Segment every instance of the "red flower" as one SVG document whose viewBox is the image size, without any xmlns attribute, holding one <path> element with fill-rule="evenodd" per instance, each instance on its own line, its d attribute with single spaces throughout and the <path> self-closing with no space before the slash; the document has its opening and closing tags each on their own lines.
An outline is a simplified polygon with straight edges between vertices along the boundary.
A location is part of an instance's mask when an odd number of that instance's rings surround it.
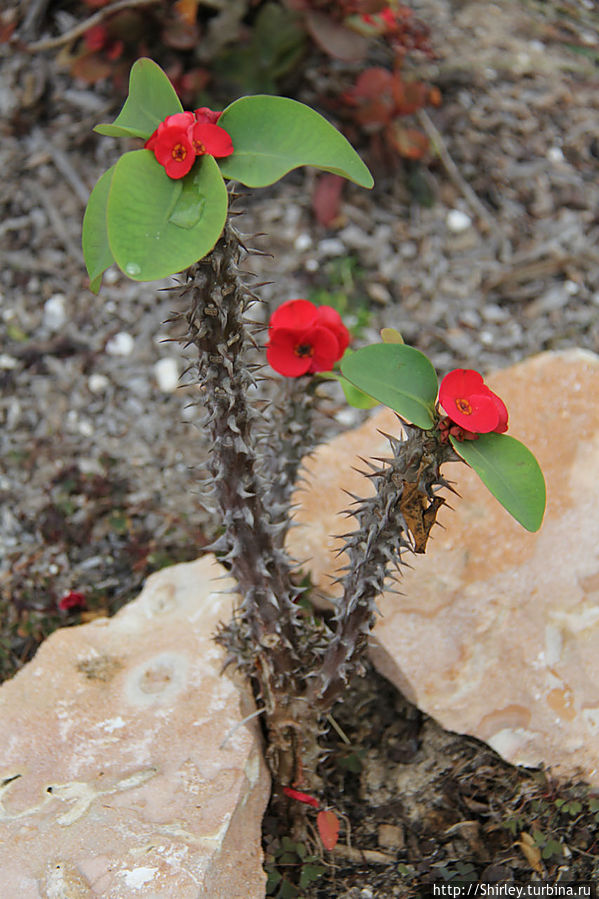
<svg viewBox="0 0 599 899">
<path fill-rule="evenodd" d="M 344 325 L 338 312 L 331 307 L 325 306 L 318 307 L 304 299 L 289 300 L 280 306 L 271 317 L 269 329 L 269 342 L 267 346 L 267 358 L 271 367 L 281 374 L 288 377 L 297 377 L 304 374 L 331 370 L 336 362 L 341 358 L 350 340 L 349 332 Z"/>
<path fill-rule="evenodd" d="M 85 597 L 83 593 L 78 591 L 69 591 L 59 601 L 58 606 L 61 611 L 68 611 L 74 609 L 80 609 L 85 607 Z"/>
<path fill-rule="evenodd" d="M 211 155 L 217 157 L 225 157 L 233 153 L 233 145 L 230 137 L 224 129 L 214 123 L 220 115 L 205 107 L 194 112 L 183 112 L 167 116 L 145 143 L 145 148 L 153 151 L 158 162 L 163 165 L 168 176 L 174 179 L 182 178 L 189 173 L 197 155 Z"/>
<path fill-rule="evenodd" d="M 474 370 L 457 369 L 445 376 L 441 383 L 439 393 L 439 401 L 449 418 L 465 431 L 477 434 L 494 432 L 503 433 L 508 429 L 508 411 L 502 400 L 485 385 L 482 376 Z"/>
</svg>

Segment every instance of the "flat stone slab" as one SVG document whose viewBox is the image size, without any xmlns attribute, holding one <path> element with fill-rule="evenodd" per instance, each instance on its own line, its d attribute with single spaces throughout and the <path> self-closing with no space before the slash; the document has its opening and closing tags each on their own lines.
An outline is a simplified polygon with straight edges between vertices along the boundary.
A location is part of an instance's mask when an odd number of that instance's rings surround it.
<svg viewBox="0 0 599 899">
<path fill-rule="evenodd" d="M 455 511 L 442 509 L 438 520 L 447 529 L 435 528 L 425 556 L 407 557 L 414 570 L 408 570 L 399 586 L 405 596 L 386 595 L 379 604 L 382 614 L 370 645 L 376 666 L 414 702 L 448 729 L 484 739 L 511 762 L 535 766 L 543 762 L 561 776 L 580 773 L 589 781 L 599 785 L 599 356 L 574 350 L 543 354 L 488 378 L 489 385 L 506 401 L 510 414 L 510 434 L 524 442 L 536 455 L 544 471 L 548 489 L 548 506 L 543 526 L 538 534 L 529 534 L 502 509 L 471 470 L 458 463 L 444 467 L 463 498 L 449 497 Z M 365 496 L 370 486 L 351 466 L 364 467 L 356 457 L 383 456 L 389 448 L 377 429 L 398 434 L 398 420 L 387 410 L 375 414 L 362 426 L 320 448 L 306 464 L 308 486 L 296 496 L 301 505 L 295 520 L 308 526 L 292 529 L 289 548 L 296 558 L 305 559 L 320 590 L 331 595 L 330 576 L 342 562 L 334 557 L 338 543 L 328 535 L 347 532 L 352 522 L 336 514 L 349 505 L 342 488 Z"/>
<path fill-rule="evenodd" d="M 112 618 L 54 632 L 30 663 L 0 690 L 0 896 L 10 899 L 129 899 L 220 899 L 264 897 L 265 876 L 261 866 L 261 820 L 271 788 L 253 720 L 242 723 L 254 708 L 250 693 L 221 671 L 222 652 L 211 639 L 219 621 L 229 619 L 232 598 L 221 593 L 233 585 L 211 556 L 198 561 L 168 568 L 149 577 L 141 595 Z"/>
</svg>

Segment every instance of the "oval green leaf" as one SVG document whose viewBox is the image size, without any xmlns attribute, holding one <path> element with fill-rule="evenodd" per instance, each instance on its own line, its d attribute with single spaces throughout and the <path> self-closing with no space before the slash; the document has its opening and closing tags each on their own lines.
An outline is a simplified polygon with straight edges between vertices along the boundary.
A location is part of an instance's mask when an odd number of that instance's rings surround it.
<svg viewBox="0 0 599 899">
<path fill-rule="evenodd" d="M 218 161 L 224 177 L 238 181 L 249 187 L 263 187 L 274 183 L 294 168 L 307 165 L 342 176 L 365 188 L 373 187 L 373 179 L 367 167 L 343 135 L 323 117 L 306 105 L 287 98 L 264 95 L 241 97 L 224 110 L 218 124 L 230 134 L 234 148 L 234 154 Z"/>
<path fill-rule="evenodd" d="M 474 469 L 488 489 L 512 516 L 529 531 L 536 532 L 542 524 L 546 501 L 546 489 L 543 474 L 536 459 L 530 450 L 516 439 L 504 434 L 489 433 L 480 435 L 477 440 L 459 442 L 450 437 L 454 450 Z"/>
<path fill-rule="evenodd" d="M 374 344 L 345 355 L 341 362 L 341 371 L 348 381 L 365 393 L 397 412 L 401 417 L 423 429 L 431 429 L 434 424 L 434 409 L 438 388 L 437 377 L 434 369 L 427 357 L 415 349 L 404 344 Z"/>
<path fill-rule="evenodd" d="M 369 396 L 349 382 L 349 381 L 337 372 L 331 371 L 327 371 L 318 373 L 321 378 L 331 380 L 336 380 L 341 386 L 346 400 L 350 406 L 360 409 L 370 409 L 378 405 L 378 400 Z M 346 349 L 346 353 L 350 352 Z"/>
<path fill-rule="evenodd" d="M 148 139 L 160 123 L 169 115 L 183 111 L 181 103 L 169 79 L 160 67 L 149 58 L 140 58 L 131 68 L 128 97 L 120 113 L 112 124 L 100 124 L 93 129 L 102 135 L 118 137 L 136 137 Z"/>
<path fill-rule="evenodd" d="M 113 264 L 115 260 L 109 246 L 106 220 L 107 202 L 115 166 L 113 166 L 101 176 L 91 193 L 84 216 L 82 232 L 82 246 L 84 258 L 90 281 L 90 290 L 97 294 L 101 285 L 102 276 L 105 270 Z"/>
<path fill-rule="evenodd" d="M 226 219 L 228 196 L 219 168 L 212 157 L 206 155 L 196 162 L 192 170 L 184 179 L 176 180 L 169 178 L 150 150 L 139 150 L 124 154 L 115 166 L 107 204 L 107 230 L 110 249 L 119 268 L 133 280 L 148 281 L 165 277 L 183 270 L 205 256 L 214 247 L 222 232 Z"/>
</svg>

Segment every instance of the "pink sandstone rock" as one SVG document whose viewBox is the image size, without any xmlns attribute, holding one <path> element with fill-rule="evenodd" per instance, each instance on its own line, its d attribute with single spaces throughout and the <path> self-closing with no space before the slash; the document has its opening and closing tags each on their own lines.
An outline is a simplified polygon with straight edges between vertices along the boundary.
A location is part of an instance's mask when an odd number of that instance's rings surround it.
<svg viewBox="0 0 599 899">
<path fill-rule="evenodd" d="M 228 619 L 232 600 L 221 592 L 231 586 L 230 580 L 218 580 L 225 572 L 210 556 L 198 561 L 168 568 L 150 577 L 140 597 L 111 618 L 55 632 L 42 646 L 32 662 L 0 689 L 0 891 L 1 899 L 145 899 L 230 899 L 234 896 L 263 897 L 265 878 L 261 865 L 261 819 L 269 794 L 269 782 L 253 720 L 243 723 L 254 707 L 249 692 L 221 673 L 222 653 L 211 639 L 219 621 Z"/>
<path fill-rule="evenodd" d="M 371 642 L 372 657 L 379 670 L 444 727 L 483 739 L 510 761 L 527 765 L 547 764 L 560 776 L 581 771 L 588 780 L 599 785 L 599 356 L 576 350 L 544 354 L 488 378 L 488 384 L 506 401 L 510 414 L 510 433 L 531 448 L 544 470 L 548 489 L 548 506 L 543 526 L 538 534 L 529 534 L 514 521 L 487 492 L 473 472 L 457 462 L 444 468 L 463 498 L 449 498 L 456 511 L 442 509 L 439 519 L 446 529 L 435 528 L 425 556 L 409 557 L 413 570 L 406 573 L 399 588 L 405 596 L 386 595 L 379 604 L 382 614 Z M 333 557 L 336 541 L 328 536 L 345 532 L 352 523 L 335 514 L 349 505 L 341 489 L 368 494 L 367 482 L 351 466 L 363 467 L 356 456 L 384 456 L 387 443 L 376 430 L 398 433 L 398 422 L 387 409 L 373 415 L 363 426 L 324 445 L 306 464 L 308 488 L 296 496 L 301 505 L 295 520 L 307 526 L 292 529 L 289 546 L 296 558 L 309 559 L 316 585 L 326 594 L 332 574 L 341 563 Z"/>
</svg>

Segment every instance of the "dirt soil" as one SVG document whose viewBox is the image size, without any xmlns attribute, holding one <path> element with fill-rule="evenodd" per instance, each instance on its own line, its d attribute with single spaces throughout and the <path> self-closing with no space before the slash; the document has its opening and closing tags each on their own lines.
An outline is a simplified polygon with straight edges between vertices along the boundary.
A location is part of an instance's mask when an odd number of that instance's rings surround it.
<svg viewBox="0 0 599 899">
<path fill-rule="evenodd" d="M 98 298 L 89 293 L 80 247 L 81 219 L 92 184 L 123 150 L 117 141 L 92 134 L 94 124 L 111 120 L 124 98 L 108 80 L 90 86 L 71 77 L 54 51 L 31 53 L 0 43 L 0 166 L 0 260 L 0 678 L 9 677 L 32 656 L 43 637 L 55 628 L 113 612 L 137 593 L 148 572 L 196 556 L 218 529 L 193 486 L 207 456 L 194 387 L 176 380 L 189 363 L 165 322 L 177 301 L 164 284 L 136 284 L 110 269 Z M 261 293 L 272 305 L 299 296 L 337 297 L 365 339 L 373 339 L 383 325 L 399 328 L 407 341 L 427 353 L 441 374 L 453 367 L 500 368 L 543 350 L 578 346 L 599 352 L 599 11 L 590 0 L 551 2 L 417 0 L 411 5 L 431 28 L 437 59 L 419 64 L 418 73 L 441 89 L 443 105 L 413 122 L 432 137 L 434 150 L 423 164 L 386 165 L 370 151 L 364 135 L 349 134 L 374 170 L 376 185 L 371 194 L 347 184 L 338 218 L 329 229 L 315 223 L 311 203 L 315 173 L 293 172 L 276 186 L 246 195 L 241 226 L 250 233 L 265 232 L 260 245 L 275 255 L 256 259 L 252 267 L 259 280 L 273 280 Z M 407 703 L 372 671 L 333 715 L 352 748 L 332 728 L 326 772 L 331 805 L 343 813 L 342 838 L 336 852 L 308 863 L 292 846 L 281 864 L 280 826 L 265 820 L 265 848 L 284 877 L 272 894 L 289 897 L 303 876 L 302 895 L 335 897 L 412 896 L 430 879 L 590 879 L 599 873 L 595 818 L 599 807 L 584 785 L 560 787 L 542 773 L 518 772 L 477 741 L 444 732 Z M 332 98 L 348 72 L 314 52 L 294 85 L 294 95 L 336 120 Z M 323 439 L 359 422 L 363 413 L 347 408 L 332 384 L 320 430 Z M 57 603 L 71 589 L 85 594 L 85 612 L 60 612 Z M 58 26 L 50 7 L 32 38 L 55 33 Z"/>
</svg>

